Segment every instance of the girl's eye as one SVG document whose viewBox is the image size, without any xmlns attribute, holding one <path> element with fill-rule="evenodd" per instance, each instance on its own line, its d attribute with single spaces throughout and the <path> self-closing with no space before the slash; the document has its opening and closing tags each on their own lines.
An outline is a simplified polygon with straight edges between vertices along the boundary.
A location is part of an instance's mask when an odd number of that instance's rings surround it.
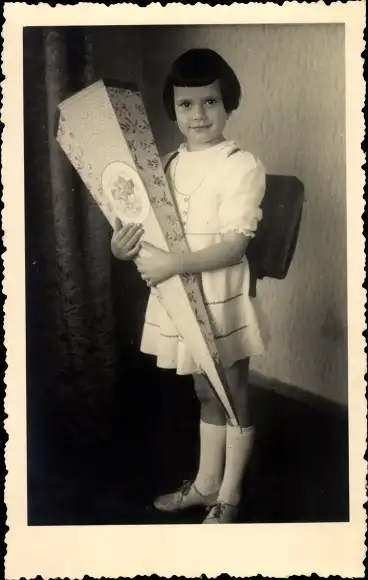
<svg viewBox="0 0 368 580">
<path fill-rule="evenodd" d="M 207 104 L 211 106 L 215 104 L 216 104 L 217 100 L 216 102 L 216 99 L 208 99 L 207 102 Z"/>
<path fill-rule="evenodd" d="M 179 103 L 179 106 L 184 108 L 188 108 L 190 106 L 190 102 L 188 101 L 181 101 L 183 102 Z"/>
</svg>

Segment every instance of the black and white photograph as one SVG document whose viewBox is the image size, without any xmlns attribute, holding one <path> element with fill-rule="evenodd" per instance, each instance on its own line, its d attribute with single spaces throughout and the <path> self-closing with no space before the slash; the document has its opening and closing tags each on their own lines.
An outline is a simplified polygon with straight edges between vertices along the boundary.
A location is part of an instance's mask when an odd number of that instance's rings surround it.
<svg viewBox="0 0 368 580">
<path fill-rule="evenodd" d="M 165 7 L 158 21 L 126 19 L 100 4 L 102 18 L 83 17 L 70 7 L 59 18 L 38 19 L 33 10 L 17 29 L 21 50 L 17 72 L 20 134 L 17 141 L 4 140 L 21 189 L 5 181 L 4 238 L 8 253 L 15 238 L 6 199 L 18 198 L 18 276 L 5 256 L 5 295 L 13 285 L 23 292 L 18 309 L 5 317 L 5 339 L 8 350 L 7 398 L 12 367 L 24 400 L 13 415 L 8 397 L 8 489 L 23 465 L 23 505 L 7 500 L 9 520 L 22 508 L 24 529 L 36 541 L 74 541 L 73 553 L 62 547 L 63 559 L 22 566 L 14 563 L 17 541 L 10 524 L 9 578 L 38 575 L 112 576 L 114 567 L 92 568 L 98 556 L 74 564 L 72 555 L 91 548 L 92 538 L 114 533 L 117 544 L 105 553 L 119 557 L 118 538 L 167 537 L 178 542 L 181 532 L 197 550 L 193 529 L 207 545 L 205 554 L 215 562 L 195 573 L 232 572 L 231 557 L 240 567 L 249 538 L 257 537 L 258 564 L 243 563 L 243 573 L 282 576 L 301 573 L 345 574 L 342 557 L 322 568 L 298 533 L 316 528 L 312 539 L 323 543 L 329 524 L 333 533 L 351 528 L 357 550 L 346 561 L 347 570 L 362 570 L 364 555 L 364 482 L 365 418 L 364 379 L 364 323 L 362 210 L 364 181 L 355 152 L 359 151 L 363 128 L 352 134 L 347 130 L 352 90 L 347 64 L 348 37 L 345 16 L 354 3 L 347 3 L 336 18 L 290 19 L 247 21 L 245 5 L 237 22 L 194 20 L 165 22 Z M 261 566 L 269 548 L 293 525 L 297 558 L 308 557 L 305 566 L 294 556 L 282 569 Z M 227 568 L 216 568 L 216 550 L 230 533 L 238 539 L 231 546 Z M 133 574 L 170 573 L 141 554 Z M 10 451 L 18 446 L 23 456 L 12 472 Z M 182 542 L 181 562 L 197 557 Z M 21 441 L 12 444 L 12 431 L 17 420 Z M 23 335 L 15 344 L 6 325 Z M 201 524 L 226 524 L 214 533 Z M 363 105 L 363 90 L 358 87 L 355 106 Z M 362 48 L 362 28 L 356 25 L 357 46 Z M 364 462 L 358 471 L 351 467 L 357 456 Z M 358 48 L 354 70 L 362 74 Z M 349 240 L 349 226 L 355 233 L 355 247 Z M 338 548 L 330 535 L 330 555 Z M 352 455 L 352 440 L 358 443 L 358 454 Z"/>
</svg>

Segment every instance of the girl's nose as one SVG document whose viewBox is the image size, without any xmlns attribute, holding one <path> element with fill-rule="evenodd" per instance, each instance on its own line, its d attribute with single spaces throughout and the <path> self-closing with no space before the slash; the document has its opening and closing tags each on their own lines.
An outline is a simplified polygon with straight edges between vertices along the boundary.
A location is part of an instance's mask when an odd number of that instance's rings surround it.
<svg viewBox="0 0 368 580">
<path fill-rule="evenodd" d="M 194 114 L 194 119 L 202 119 L 204 116 L 204 109 L 202 105 L 197 105 L 194 107 L 193 116 Z"/>
</svg>

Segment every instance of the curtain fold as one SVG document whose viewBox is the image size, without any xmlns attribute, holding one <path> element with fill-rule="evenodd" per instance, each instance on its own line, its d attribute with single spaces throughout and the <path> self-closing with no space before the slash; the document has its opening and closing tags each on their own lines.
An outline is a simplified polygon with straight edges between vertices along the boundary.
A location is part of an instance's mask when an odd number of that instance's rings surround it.
<svg viewBox="0 0 368 580">
<path fill-rule="evenodd" d="M 120 284 L 125 276 L 132 276 L 129 268 L 113 264 L 110 248 L 111 229 L 53 136 L 56 107 L 59 102 L 95 80 L 95 67 L 93 34 L 86 28 L 27 28 L 24 33 L 24 73 L 25 185 L 27 290 L 27 330 L 28 390 L 30 405 L 38 403 L 46 408 L 50 422 L 70 438 L 109 436 L 109 413 L 114 403 L 114 391 L 121 380 L 120 334 L 117 325 L 125 325 L 126 335 L 134 335 L 136 322 L 127 318 L 127 325 L 120 319 L 129 308 L 129 297 L 125 297 L 125 304 L 117 304 L 122 293 L 112 285 Z M 118 268 L 118 279 L 114 272 Z"/>
</svg>

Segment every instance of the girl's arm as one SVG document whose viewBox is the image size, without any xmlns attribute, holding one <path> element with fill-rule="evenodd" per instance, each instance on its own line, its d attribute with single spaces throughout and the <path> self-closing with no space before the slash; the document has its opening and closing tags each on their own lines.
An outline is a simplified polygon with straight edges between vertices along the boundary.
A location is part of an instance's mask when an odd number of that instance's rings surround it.
<svg viewBox="0 0 368 580">
<path fill-rule="evenodd" d="M 239 262 L 243 257 L 249 242 L 251 238 L 241 234 L 233 232 L 227 232 L 223 237 L 222 241 L 210 247 L 198 251 L 190 252 L 183 254 L 176 254 L 172 255 L 173 267 L 176 274 L 196 274 L 219 269 L 233 265 Z"/>
<path fill-rule="evenodd" d="M 143 257 L 139 256 L 136 260 L 136 265 L 143 279 L 150 286 L 154 286 L 175 275 L 184 274 L 196 274 L 204 272 L 223 268 L 235 264 L 241 260 L 247 248 L 250 238 L 242 234 L 231 232 L 227 232 L 223 237 L 223 241 L 203 250 L 182 254 L 172 253 L 168 253 L 145 242 L 142 243 L 142 247 L 147 249 L 150 253 L 150 257 Z"/>
</svg>

